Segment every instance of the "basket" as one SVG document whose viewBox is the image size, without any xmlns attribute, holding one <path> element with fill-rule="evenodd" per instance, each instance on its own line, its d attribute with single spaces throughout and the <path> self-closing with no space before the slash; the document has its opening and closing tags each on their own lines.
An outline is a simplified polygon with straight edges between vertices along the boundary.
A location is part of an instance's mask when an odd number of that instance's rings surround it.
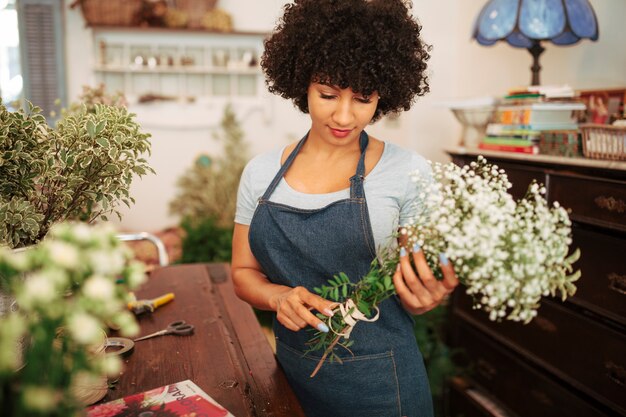
<svg viewBox="0 0 626 417">
<path fill-rule="evenodd" d="M 176 0 L 175 3 L 178 10 L 184 11 L 188 14 L 189 18 L 187 27 L 197 29 L 203 28 L 202 19 L 206 14 L 208 12 L 212 11 L 216 6 L 217 0 Z"/>
<path fill-rule="evenodd" d="M 565 157 L 581 157 L 583 154 L 581 139 L 578 130 L 553 130 L 551 131 L 542 131 L 539 137 L 539 153 L 545 155 L 549 155 Z"/>
<path fill-rule="evenodd" d="M 580 129 L 582 134 L 583 152 L 584 156 L 593 159 L 626 160 L 626 127 L 597 124 L 581 124 Z"/>
<path fill-rule="evenodd" d="M 108 26 L 117 27 L 153 26 L 160 27 L 167 26 L 163 13 L 170 8 L 183 13 L 189 18 L 185 20 L 185 25 L 175 27 L 202 28 L 201 18 L 208 12 L 215 8 L 217 0 L 177 0 L 173 1 L 127 0 L 75 0 L 70 7 L 75 7 L 80 5 L 82 13 L 88 26 Z M 158 3 L 162 5 L 163 9 L 152 9 L 152 7 L 159 7 Z"/>
<path fill-rule="evenodd" d="M 71 5 L 74 7 L 80 4 L 82 13 L 85 19 L 87 26 L 134 26 L 134 19 L 140 9 L 141 4 L 141 0 L 77 0 Z"/>
</svg>

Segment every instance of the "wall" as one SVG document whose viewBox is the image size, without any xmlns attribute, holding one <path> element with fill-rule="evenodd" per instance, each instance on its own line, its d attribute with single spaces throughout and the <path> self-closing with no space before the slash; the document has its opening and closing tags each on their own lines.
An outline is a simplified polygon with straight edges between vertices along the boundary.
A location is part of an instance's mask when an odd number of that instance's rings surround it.
<svg viewBox="0 0 626 417">
<path fill-rule="evenodd" d="M 370 134 L 416 150 L 429 159 L 441 161 L 446 160 L 445 148 L 455 145 L 460 134 L 460 126 L 443 103 L 452 98 L 483 96 L 503 96 L 510 87 L 527 85 L 530 77 L 531 56 L 526 50 L 512 48 L 502 43 L 484 48 L 471 39 L 473 20 L 487 0 L 414 0 L 413 12 L 422 24 L 424 40 L 433 46 L 429 67 L 431 92 L 418 100 L 412 109 L 395 120 L 383 120 L 369 129 Z M 621 27 L 626 13 L 626 0 L 591 0 L 600 24 L 600 40 L 594 43 L 586 40 L 573 47 L 558 47 L 548 44 L 542 58 L 542 84 L 569 84 L 576 88 L 602 88 L 626 86 L 626 55 Z M 125 210 L 121 227 L 128 230 L 156 230 L 176 223 L 177 219 L 168 215 L 167 204 L 175 194 L 175 181 L 200 152 L 219 153 L 219 149 L 208 129 L 185 131 L 150 129 L 153 136 L 153 155 L 149 161 L 159 174 L 134 182 L 132 192 L 138 203 L 129 210 Z M 253 114 L 243 121 L 243 127 L 254 155 L 300 137 L 308 129 L 307 117 L 297 112 L 289 102 L 268 94 L 264 99 L 275 117 L 267 124 L 259 114 Z M 69 98 L 76 98 L 83 84 L 93 85 L 93 53 L 90 30 L 85 27 L 79 11 L 67 9 L 66 28 Z M 218 5 L 232 14 L 236 29 L 244 31 L 271 31 L 281 13 L 285 0 L 221 0 Z M 163 117 L 177 117 L 176 112 L 165 112 Z"/>
</svg>

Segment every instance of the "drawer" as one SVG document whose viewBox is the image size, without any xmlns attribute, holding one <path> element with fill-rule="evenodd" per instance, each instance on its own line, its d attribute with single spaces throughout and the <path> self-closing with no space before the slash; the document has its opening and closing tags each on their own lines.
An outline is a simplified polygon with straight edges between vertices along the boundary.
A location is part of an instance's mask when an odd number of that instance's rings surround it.
<svg viewBox="0 0 626 417">
<path fill-rule="evenodd" d="M 559 415 L 571 417 L 606 417 L 606 415 L 543 373 L 536 370 L 522 361 L 519 356 L 515 356 L 511 351 L 494 342 L 483 333 L 461 320 L 457 320 L 458 324 L 455 330 L 455 335 L 459 346 L 463 348 L 470 361 L 470 372 L 473 379 L 491 395 L 496 398 L 508 408 L 520 416 L 547 417 Z"/>
<path fill-rule="evenodd" d="M 444 416 L 451 417 L 516 417 L 511 414 L 503 411 L 500 407 L 496 406 L 488 397 L 479 390 L 470 386 L 464 381 L 458 378 L 454 378 L 449 382 L 448 401 L 448 409 Z"/>
<path fill-rule="evenodd" d="M 549 179 L 549 185 L 548 196 L 550 201 L 557 201 L 566 208 L 571 209 L 571 218 L 576 221 L 622 231 L 626 231 L 626 182 L 613 180 L 607 180 L 590 177 L 550 174 Z"/>
<path fill-rule="evenodd" d="M 496 163 L 500 168 L 504 169 L 512 186 L 508 191 L 516 199 L 520 199 L 524 197 L 528 189 L 529 184 L 534 180 L 542 184 L 546 185 L 546 176 L 542 171 L 528 167 L 513 164 L 503 163 Z"/>
<path fill-rule="evenodd" d="M 581 259 L 574 265 L 581 270 L 581 278 L 576 282 L 577 288 L 575 296 L 570 298 L 571 302 L 583 307 L 626 326 L 626 237 L 620 238 L 578 227 L 573 227 L 573 247 L 581 249 Z"/>
<path fill-rule="evenodd" d="M 532 361 L 614 410 L 626 415 L 626 335 L 575 313 L 555 302 L 544 300 L 536 318 L 526 325 L 509 321 L 491 322 L 484 311 L 473 310 L 470 297 L 460 292 L 455 297 L 454 313 L 477 326 L 494 338 L 522 354 Z"/>
</svg>

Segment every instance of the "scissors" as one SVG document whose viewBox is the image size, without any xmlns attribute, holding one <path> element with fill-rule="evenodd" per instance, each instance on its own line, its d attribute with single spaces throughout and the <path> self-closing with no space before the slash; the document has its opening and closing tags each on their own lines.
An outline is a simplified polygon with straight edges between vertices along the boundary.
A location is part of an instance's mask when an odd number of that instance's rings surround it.
<svg viewBox="0 0 626 417">
<path fill-rule="evenodd" d="M 165 329 L 164 329 L 148 335 L 135 339 L 134 340 L 135 342 L 147 339 L 164 335 L 172 334 L 178 336 L 189 335 L 193 334 L 194 330 L 194 325 L 188 324 L 182 320 L 170 323 Z"/>
</svg>

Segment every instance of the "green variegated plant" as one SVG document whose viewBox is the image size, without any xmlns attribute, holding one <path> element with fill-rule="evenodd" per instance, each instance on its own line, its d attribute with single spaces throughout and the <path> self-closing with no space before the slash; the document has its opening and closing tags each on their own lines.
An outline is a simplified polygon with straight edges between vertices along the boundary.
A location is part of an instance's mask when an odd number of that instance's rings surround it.
<svg viewBox="0 0 626 417">
<path fill-rule="evenodd" d="M 150 153 L 149 134 L 143 132 L 131 113 L 124 107 L 95 103 L 88 106 L 72 106 L 69 111 L 64 111 L 61 118 L 54 127 L 49 126 L 38 107 L 30 105 L 28 111 L 10 112 L 0 101 L 0 244 L 15 248 L 35 244 L 45 236 L 52 224 L 70 219 L 78 219 L 90 222 L 99 218 L 106 220 L 110 213 L 120 214 L 116 208 L 122 203 L 130 206 L 134 201 L 128 192 L 134 175 L 142 176 L 153 171 L 142 155 Z"/>
</svg>

